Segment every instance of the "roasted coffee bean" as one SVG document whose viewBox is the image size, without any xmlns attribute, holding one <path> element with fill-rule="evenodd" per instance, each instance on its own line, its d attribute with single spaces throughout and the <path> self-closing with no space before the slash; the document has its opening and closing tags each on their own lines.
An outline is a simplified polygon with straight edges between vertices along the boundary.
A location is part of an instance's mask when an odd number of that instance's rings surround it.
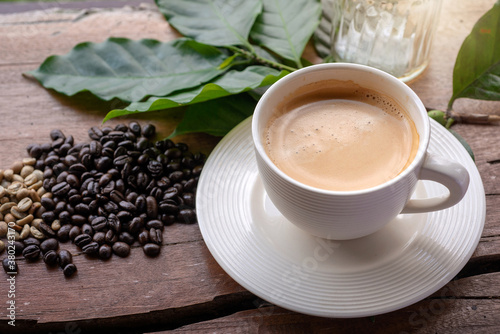
<svg viewBox="0 0 500 334">
<path fill-rule="evenodd" d="M 135 205 L 130 202 L 126 201 L 121 201 L 119 204 L 120 207 L 125 210 L 131 212 L 135 212 L 137 209 Z"/>
<path fill-rule="evenodd" d="M 56 203 L 54 210 L 53 209 L 54 214 L 59 215 L 61 212 L 66 210 L 67 208 L 67 203 L 64 201 L 60 201 Z"/>
<path fill-rule="evenodd" d="M 147 207 L 146 198 L 144 195 L 139 195 L 135 201 L 135 205 L 137 209 L 137 212 L 142 213 L 146 212 Z"/>
<path fill-rule="evenodd" d="M 157 219 L 153 219 L 155 220 L 149 220 L 146 224 L 146 228 L 150 229 L 153 228 L 161 230 L 163 230 L 164 226 L 163 222 Z"/>
<path fill-rule="evenodd" d="M 68 234 L 69 238 L 69 239 L 74 241 L 75 238 L 82 233 L 81 231 L 81 227 L 77 226 L 72 226 L 72 227 Z"/>
<path fill-rule="evenodd" d="M 81 248 L 86 245 L 88 244 L 92 241 L 92 237 L 90 235 L 86 234 L 79 234 L 74 240 L 75 245 Z"/>
<path fill-rule="evenodd" d="M 148 163 L 147 168 L 152 175 L 156 177 L 157 176 L 159 176 L 162 172 L 163 174 L 163 165 L 159 162 L 154 160 L 150 160 Z"/>
<path fill-rule="evenodd" d="M 64 141 L 66 137 L 65 136 L 61 130 L 57 129 L 52 129 L 50 133 L 50 138 L 54 141 L 59 139 L 63 139 L 63 141 Z"/>
<path fill-rule="evenodd" d="M 39 228 L 38 228 L 45 236 L 53 238 L 56 237 L 56 233 L 51 227 L 49 224 L 43 221 L 39 223 Z M 51 221 L 50 223 L 52 223 Z"/>
<path fill-rule="evenodd" d="M 69 174 L 66 178 L 66 182 L 72 187 L 75 188 L 79 188 L 80 186 L 80 181 L 77 176 L 73 174 Z"/>
<path fill-rule="evenodd" d="M 88 134 L 91 139 L 95 140 L 99 140 L 103 135 L 103 133 L 98 127 L 94 126 L 88 130 Z"/>
<path fill-rule="evenodd" d="M 156 129 L 154 125 L 151 124 L 147 124 L 142 127 L 142 134 L 144 137 L 149 139 L 150 138 L 154 137 L 156 133 Z"/>
<path fill-rule="evenodd" d="M 91 223 L 92 227 L 95 231 L 101 231 L 105 229 L 108 225 L 108 222 L 106 218 L 101 216 L 94 218 Z"/>
<path fill-rule="evenodd" d="M 98 232 L 93 235 L 93 241 L 97 242 L 100 245 L 104 244 L 106 241 L 106 233 L 104 232 Z"/>
<path fill-rule="evenodd" d="M 108 244 L 112 244 L 118 241 L 118 234 L 116 233 L 112 230 L 108 230 L 105 235 L 105 240 Z"/>
<path fill-rule="evenodd" d="M 67 211 L 61 211 L 58 216 L 59 220 L 63 225 L 68 223 L 72 222 L 72 218 L 70 213 Z"/>
<path fill-rule="evenodd" d="M 139 123 L 133 121 L 131 122 L 130 122 L 128 126 L 131 132 L 135 135 L 139 137 L 142 133 L 141 130 L 141 125 L 140 127 Z"/>
<path fill-rule="evenodd" d="M 133 218 L 133 216 L 130 212 L 126 211 L 122 210 L 124 211 L 119 211 L 116 215 L 121 222 L 126 222 Z"/>
<path fill-rule="evenodd" d="M 98 156 L 101 154 L 102 150 L 102 144 L 98 141 L 94 140 L 89 143 L 89 154 L 91 154 L 93 156 Z"/>
<path fill-rule="evenodd" d="M 107 244 L 104 244 L 100 246 L 98 253 L 100 259 L 105 260 L 111 258 L 113 251 L 112 252 L 112 247 Z"/>
<path fill-rule="evenodd" d="M 178 216 L 180 222 L 188 224 L 192 224 L 197 222 L 197 219 L 195 211 L 192 209 L 183 209 L 181 210 L 180 210 L 177 216 Z"/>
<path fill-rule="evenodd" d="M 179 208 L 176 202 L 172 200 L 166 200 L 161 202 L 160 201 L 159 207 L 161 212 L 163 213 L 172 214 L 176 214 L 179 212 Z"/>
<path fill-rule="evenodd" d="M 87 172 L 87 168 L 81 163 L 76 163 L 69 166 L 69 172 L 75 175 L 80 176 L 86 172 Z"/>
<path fill-rule="evenodd" d="M 177 197 L 178 193 L 179 195 L 179 191 L 178 189 L 174 187 L 171 187 L 167 189 L 164 191 L 163 197 L 163 200 L 171 199 Z"/>
<path fill-rule="evenodd" d="M 51 224 L 55 219 L 55 213 L 52 211 L 45 211 L 41 216 L 41 217 L 45 223 Z"/>
<path fill-rule="evenodd" d="M 183 179 L 184 175 L 182 171 L 175 171 L 171 173 L 170 173 L 168 177 L 171 181 L 171 182 L 175 183 L 179 182 Z"/>
<path fill-rule="evenodd" d="M 30 245 L 26 247 L 25 247 L 23 251 L 22 252 L 23 257 L 27 260 L 31 261 L 35 261 L 39 259 L 40 255 L 40 249 L 38 246 L 34 245 Z"/>
<path fill-rule="evenodd" d="M 147 230 L 143 230 L 143 231 L 139 233 L 137 238 L 140 244 L 143 245 L 144 245 L 149 242 L 149 231 Z"/>
<path fill-rule="evenodd" d="M 164 154 L 170 159 L 177 159 L 182 157 L 182 152 L 179 148 L 175 147 L 174 148 L 170 148 L 166 150 Z"/>
<path fill-rule="evenodd" d="M 152 243 L 148 243 L 143 245 L 143 250 L 145 254 L 146 255 L 150 257 L 154 257 L 158 256 L 161 250 L 161 248 L 158 244 Z"/>
<path fill-rule="evenodd" d="M 92 256 L 98 255 L 100 245 L 97 242 L 93 241 L 83 246 L 82 249 L 83 253 Z"/>
<path fill-rule="evenodd" d="M 29 237 L 25 239 L 22 242 L 24 246 L 25 247 L 31 245 L 35 245 L 40 246 L 40 244 L 41 244 L 39 240 L 33 237 Z"/>
<path fill-rule="evenodd" d="M 77 270 L 77 268 L 72 262 L 64 267 L 63 272 L 65 277 L 71 277 Z"/>
<path fill-rule="evenodd" d="M 50 250 L 57 250 L 59 246 L 59 243 L 57 239 L 55 238 L 51 238 L 44 240 L 40 245 L 40 250 L 44 253 L 48 252 Z"/>
<path fill-rule="evenodd" d="M 173 215 L 166 214 L 162 214 L 161 216 L 161 220 L 165 226 L 167 226 L 171 225 L 176 222 L 176 217 Z"/>
<path fill-rule="evenodd" d="M 61 182 L 52 187 L 51 192 L 56 196 L 61 197 L 67 194 L 71 187 L 67 182 Z"/>
<path fill-rule="evenodd" d="M 56 266 L 58 263 L 58 255 L 55 250 L 50 250 L 43 254 L 43 261 L 49 266 Z"/>
<path fill-rule="evenodd" d="M 130 252 L 130 245 L 124 242 L 119 241 L 115 243 L 114 243 L 112 247 L 114 253 L 117 255 L 121 257 L 126 257 L 128 256 Z"/>
<path fill-rule="evenodd" d="M 195 195 L 192 193 L 184 193 L 182 196 L 185 205 L 189 206 L 194 208 L 195 206 Z"/>
<path fill-rule="evenodd" d="M 87 218 L 81 215 L 75 214 L 71 216 L 71 220 L 73 224 L 74 225 L 81 226 L 85 223 L 87 223 Z"/>
<path fill-rule="evenodd" d="M 65 242 L 69 240 L 70 238 L 69 234 L 71 229 L 74 226 L 70 224 L 65 224 L 67 225 L 62 225 L 60 229 L 57 232 L 57 239 L 61 241 L 61 242 Z"/>
<path fill-rule="evenodd" d="M 2 264 L 3 268 L 6 273 L 18 273 L 18 270 L 17 261 L 10 259 L 7 257 L 2 260 Z"/>
<path fill-rule="evenodd" d="M 162 231 L 160 230 L 155 228 L 151 228 L 149 231 L 149 238 L 151 242 L 161 245 L 162 243 Z"/>
<path fill-rule="evenodd" d="M 15 241 L 13 242 L 14 250 L 14 254 L 17 255 L 21 255 L 23 252 L 26 246 L 33 245 L 39 246 L 34 243 L 29 244 L 25 246 L 25 245 L 23 242 L 19 241 Z"/>
<path fill-rule="evenodd" d="M 119 240 L 128 244 L 131 245 L 134 243 L 135 239 L 130 233 L 123 231 L 125 232 L 120 233 L 119 237 L 118 238 Z"/>
<path fill-rule="evenodd" d="M 107 171 L 113 165 L 113 161 L 110 157 L 104 156 L 95 161 L 95 166 L 97 170 L 102 171 Z"/>
<path fill-rule="evenodd" d="M 112 179 L 113 178 L 111 174 L 107 173 L 106 173 L 102 175 L 99 180 L 99 186 L 102 187 L 106 186 Z"/>
<path fill-rule="evenodd" d="M 110 194 L 110 199 L 117 204 L 126 199 L 124 195 L 119 191 L 117 190 L 112 190 Z"/>
<path fill-rule="evenodd" d="M 119 219 L 116 215 L 111 213 L 108 217 L 108 224 L 109 228 L 118 233 L 122 232 L 121 231 L 121 224 Z"/>
<path fill-rule="evenodd" d="M 193 177 L 194 176 L 198 176 L 200 175 L 202 170 L 202 166 L 199 165 L 199 166 L 194 167 L 192 170 Z"/>
<path fill-rule="evenodd" d="M 156 198 L 152 196 L 148 196 L 146 199 L 147 208 L 147 212 L 148 218 L 152 219 L 156 219 L 158 215 L 158 206 Z"/>
<path fill-rule="evenodd" d="M 132 163 L 133 161 L 133 159 L 132 158 L 127 156 L 128 155 L 117 156 L 113 161 L 113 165 L 118 168 L 122 167 L 127 163 Z"/>
<path fill-rule="evenodd" d="M 118 213 L 120 209 L 118 205 L 114 202 L 113 201 L 109 201 L 103 205 L 103 209 L 107 212 L 110 213 L 114 213 L 114 214 Z"/>
<path fill-rule="evenodd" d="M 144 224 L 143 219 L 139 217 L 135 217 L 129 222 L 128 223 L 128 227 L 127 229 L 130 234 L 134 235 L 138 233 L 143 226 Z"/>
<path fill-rule="evenodd" d="M 88 205 L 84 203 L 79 203 L 75 205 L 75 212 L 83 216 L 87 216 L 90 214 L 90 210 Z"/>
<path fill-rule="evenodd" d="M 60 267 L 63 268 L 69 264 L 72 263 L 72 257 L 71 253 L 68 250 L 62 249 L 57 252 L 58 256 L 58 262 Z"/>
<path fill-rule="evenodd" d="M 82 235 L 83 234 L 87 234 L 91 236 L 94 234 L 94 230 L 92 226 L 89 224 L 83 224 L 81 228 Z"/>
</svg>

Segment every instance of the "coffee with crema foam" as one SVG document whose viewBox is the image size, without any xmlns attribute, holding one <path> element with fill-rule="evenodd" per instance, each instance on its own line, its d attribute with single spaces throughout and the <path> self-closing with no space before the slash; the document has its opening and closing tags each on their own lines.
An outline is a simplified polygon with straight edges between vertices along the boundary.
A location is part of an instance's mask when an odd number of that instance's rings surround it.
<svg viewBox="0 0 500 334">
<path fill-rule="evenodd" d="M 352 82 L 329 80 L 304 86 L 280 103 L 268 123 L 264 135 L 264 143 L 267 154 L 276 166 L 292 178 L 307 185 L 328 190 L 341 191 L 349 191 L 365 189 L 381 184 L 397 176 L 412 162 L 418 149 L 419 137 L 414 124 L 406 111 L 394 100 L 373 90 L 360 87 Z"/>
</svg>

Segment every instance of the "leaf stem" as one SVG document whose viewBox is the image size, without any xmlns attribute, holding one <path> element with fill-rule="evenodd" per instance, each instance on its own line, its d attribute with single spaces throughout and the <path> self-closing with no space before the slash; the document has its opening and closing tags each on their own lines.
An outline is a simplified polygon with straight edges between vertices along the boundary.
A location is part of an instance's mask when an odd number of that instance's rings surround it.
<svg viewBox="0 0 500 334">
<path fill-rule="evenodd" d="M 292 72 L 298 69 L 293 67 L 291 67 L 262 57 L 258 56 L 252 46 L 252 51 L 248 51 L 234 46 L 226 46 L 227 48 L 236 53 L 248 59 L 254 60 L 255 61 L 261 64 L 270 66 L 274 68 L 276 68 L 280 70 L 286 70 Z"/>
</svg>

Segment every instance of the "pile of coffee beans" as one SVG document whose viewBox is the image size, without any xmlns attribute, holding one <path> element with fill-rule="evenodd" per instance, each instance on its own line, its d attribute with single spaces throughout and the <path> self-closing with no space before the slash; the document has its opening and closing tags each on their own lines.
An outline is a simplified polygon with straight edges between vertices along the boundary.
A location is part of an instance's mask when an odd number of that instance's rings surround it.
<svg viewBox="0 0 500 334">
<path fill-rule="evenodd" d="M 71 276 L 76 270 L 68 250 L 58 250 L 60 242 L 72 242 L 87 256 L 107 260 L 114 254 L 120 257 L 128 257 L 132 245 L 137 242 L 147 256 L 154 257 L 160 254 L 164 227 L 176 223 L 190 224 L 196 223 L 195 194 L 197 184 L 206 156 L 189 152 L 187 145 L 166 140 L 153 141 L 157 131 L 154 126 L 149 124 L 142 126 L 135 121 L 127 125 L 122 124 L 103 128 L 93 127 L 88 131 L 90 142 L 76 143 L 71 135 L 67 136 L 60 130 L 51 130 L 49 143 L 28 145 L 27 150 L 31 158 L 24 160 L 21 174 L 27 179 L 36 178 L 38 188 L 25 190 L 22 195 L 11 195 L 0 208 L 0 234 L 7 224 L 5 212 L 10 211 L 9 221 L 15 218 L 19 235 L 16 239 L 18 252 L 30 261 L 36 261 L 41 255 L 48 266 L 59 265 L 66 276 Z M 30 213 L 29 225 L 23 221 Z"/>
</svg>

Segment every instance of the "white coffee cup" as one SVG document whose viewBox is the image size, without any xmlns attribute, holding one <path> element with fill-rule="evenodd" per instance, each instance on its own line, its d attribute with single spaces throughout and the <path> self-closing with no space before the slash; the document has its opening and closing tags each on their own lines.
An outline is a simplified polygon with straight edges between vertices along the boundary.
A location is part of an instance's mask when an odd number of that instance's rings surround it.
<svg viewBox="0 0 500 334">
<path fill-rule="evenodd" d="M 405 84 L 396 78 L 382 71 L 364 65 L 341 63 L 331 63 L 310 66 L 296 71 L 284 77 L 270 87 L 261 98 L 254 112 L 252 123 L 252 134 L 259 173 L 268 196 L 279 211 L 293 224 L 315 236 L 338 240 L 354 239 L 368 235 L 377 231 L 400 214 L 429 212 L 448 208 L 458 203 L 466 193 L 469 183 L 469 174 L 461 164 L 428 152 L 431 128 L 426 109 L 416 94 Z M 313 82 L 332 80 L 351 81 L 363 88 L 370 89 L 389 97 L 405 108 L 416 127 L 419 137 L 418 150 L 414 159 L 408 167 L 394 178 L 382 184 L 366 189 L 350 191 L 337 191 L 320 189 L 299 182 L 287 175 L 274 164 L 267 154 L 263 144 L 263 135 L 269 120 L 275 112 L 277 107 L 285 98 L 302 87 Z M 449 190 L 449 194 L 438 197 L 419 199 L 411 199 L 418 180 L 431 180 L 442 184 Z"/>
</svg>

